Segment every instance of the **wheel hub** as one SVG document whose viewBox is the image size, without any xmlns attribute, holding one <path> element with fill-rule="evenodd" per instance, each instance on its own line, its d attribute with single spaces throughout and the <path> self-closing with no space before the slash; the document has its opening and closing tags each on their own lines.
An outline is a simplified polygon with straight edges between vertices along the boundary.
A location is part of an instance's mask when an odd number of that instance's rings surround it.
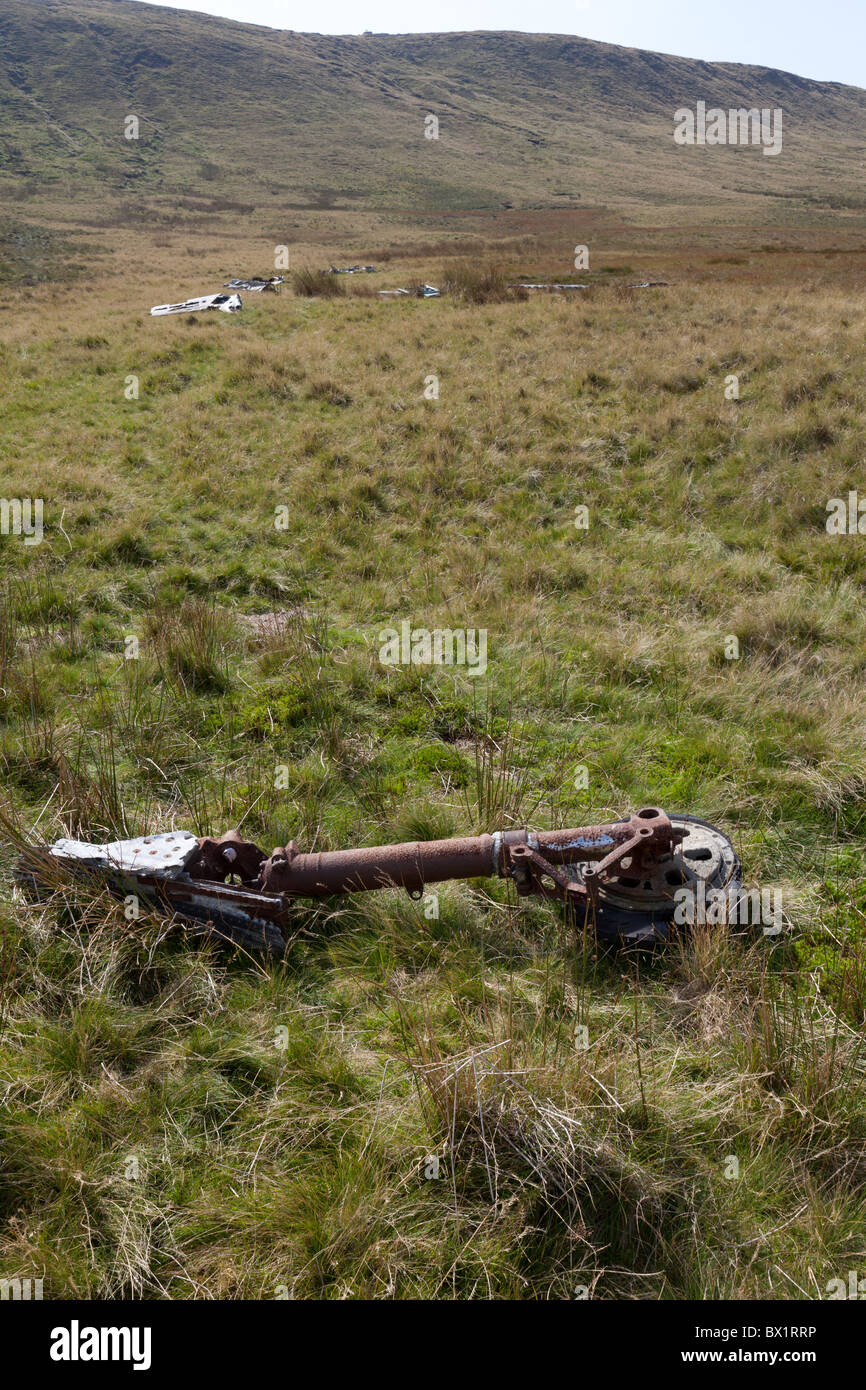
<svg viewBox="0 0 866 1390">
<path fill-rule="evenodd" d="M 622 873 L 599 884 L 595 930 L 601 938 L 639 942 L 667 939 L 678 902 L 677 890 L 691 889 L 698 894 L 702 883 L 704 892 L 738 886 L 740 867 L 732 842 L 722 831 L 697 817 L 671 814 L 670 819 L 673 828 L 683 831 L 683 837 L 670 854 L 654 864 L 648 875 L 633 876 L 628 870 L 634 867 L 629 861 L 622 862 Z M 577 881 L 582 883 L 582 866 L 577 865 Z"/>
</svg>

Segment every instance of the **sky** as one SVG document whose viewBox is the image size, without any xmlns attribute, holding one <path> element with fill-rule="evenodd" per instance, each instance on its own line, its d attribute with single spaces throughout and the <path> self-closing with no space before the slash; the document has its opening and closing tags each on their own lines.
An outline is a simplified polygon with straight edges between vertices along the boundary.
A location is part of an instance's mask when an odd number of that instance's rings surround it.
<svg viewBox="0 0 866 1390">
<path fill-rule="evenodd" d="M 500 30 L 566 34 L 709 61 L 743 62 L 783 69 L 814 79 L 847 83 L 866 88 L 866 0 L 708 0 L 531 0 L 418 0 L 412 5 L 403 0 L 158 0 L 163 5 L 281 29 L 330 34 L 437 32 Z"/>
</svg>

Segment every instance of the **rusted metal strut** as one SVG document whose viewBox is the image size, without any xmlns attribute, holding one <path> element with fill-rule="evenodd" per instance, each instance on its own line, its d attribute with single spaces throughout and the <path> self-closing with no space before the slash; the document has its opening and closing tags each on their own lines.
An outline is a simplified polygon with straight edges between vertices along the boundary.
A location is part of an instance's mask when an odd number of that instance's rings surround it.
<svg viewBox="0 0 866 1390">
<path fill-rule="evenodd" d="M 199 930 L 278 955 L 286 949 L 282 930 L 289 925 L 294 898 L 321 898 L 398 886 L 419 899 L 427 886 L 449 880 L 498 876 L 512 880 L 519 895 L 559 900 L 575 911 L 575 920 L 592 926 L 600 937 L 633 942 L 666 939 L 678 889 L 717 888 L 736 882 L 740 868 L 729 838 L 716 828 L 692 816 L 670 816 L 651 806 L 610 824 L 545 832 L 516 829 L 475 836 L 318 853 L 302 853 L 294 841 L 268 855 L 234 830 L 218 838 L 198 838 L 186 831 L 173 831 L 105 845 L 63 839 L 48 847 L 34 847 L 19 870 L 21 882 L 32 887 L 53 882 L 49 865 L 60 866 L 64 873 L 98 875 L 116 894 L 142 896 L 160 910 L 199 924 Z"/>
<path fill-rule="evenodd" d="M 538 834 L 522 829 L 444 840 L 411 842 L 367 848 L 310 854 L 302 853 L 294 841 L 265 858 L 261 850 L 232 831 L 218 839 L 204 838 L 186 868 L 190 878 L 217 881 L 236 878 L 252 891 L 293 896 L 322 897 L 398 886 L 418 896 L 426 885 L 449 880 L 496 876 L 513 878 L 519 894 L 588 901 L 596 898 L 599 884 L 622 871 L 625 861 L 633 875 L 645 878 L 658 863 L 669 862 L 675 845 L 684 837 L 664 812 L 648 807 L 620 822 Z M 586 862 L 580 882 L 562 871 L 559 866 Z"/>
</svg>

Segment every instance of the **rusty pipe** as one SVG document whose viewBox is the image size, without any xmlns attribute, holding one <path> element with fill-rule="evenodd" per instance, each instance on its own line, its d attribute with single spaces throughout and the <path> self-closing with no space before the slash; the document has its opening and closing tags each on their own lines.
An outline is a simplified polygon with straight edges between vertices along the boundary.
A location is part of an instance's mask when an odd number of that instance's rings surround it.
<svg viewBox="0 0 866 1390">
<path fill-rule="evenodd" d="M 313 897 L 398 886 L 411 891 L 420 891 L 424 884 L 458 878 L 476 878 L 494 874 L 494 836 L 483 836 L 400 844 L 321 853 L 301 853 L 293 842 L 273 854 L 263 867 L 260 883 L 264 892 L 281 892 Z"/>
<path fill-rule="evenodd" d="M 310 854 L 301 853 L 293 841 L 264 862 L 256 885 L 264 892 L 319 897 L 398 886 L 417 894 L 426 884 L 449 880 L 509 875 L 513 867 L 512 850 L 528 847 L 553 864 L 600 860 L 612 867 L 627 848 L 642 857 L 670 853 L 676 832 L 665 814 L 650 807 L 620 822 L 572 830 L 537 833 L 519 829 L 467 837 Z"/>
</svg>

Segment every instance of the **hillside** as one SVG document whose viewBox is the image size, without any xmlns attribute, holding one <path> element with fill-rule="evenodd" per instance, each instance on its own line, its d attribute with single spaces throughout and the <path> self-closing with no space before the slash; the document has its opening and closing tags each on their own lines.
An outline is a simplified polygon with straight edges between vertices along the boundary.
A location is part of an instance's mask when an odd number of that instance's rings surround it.
<svg viewBox="0 0 866 1390">
<path fill-rule="evenodd" d="M 629 213 L 756 221 L 823 220 L 866 208 L 860 170 L 866 130 L 866 92 L 762 68 L 705 63 L 612 46 L 567 36 L 494 33 L 334 37 L 278 31 L 120 0 L 0 0 L 0 199 L 48 196 L 77 203 L 94 196 L 174 198 L 183 192 L 238 199 L 252 206 L 439 208 L 612 205 Z M 780 158 L 765 158 L 759 148 L 682 148 L 673 142 L 673 112 L 702 100 L 722 107 L 755 106 L 784 109 L 784 147 Z M 440 139 L 424 139 L 426 113 L 439 116 Z M 140 117 L 140 139 L 123 139 L 124 118 Z"/>
</svg>

